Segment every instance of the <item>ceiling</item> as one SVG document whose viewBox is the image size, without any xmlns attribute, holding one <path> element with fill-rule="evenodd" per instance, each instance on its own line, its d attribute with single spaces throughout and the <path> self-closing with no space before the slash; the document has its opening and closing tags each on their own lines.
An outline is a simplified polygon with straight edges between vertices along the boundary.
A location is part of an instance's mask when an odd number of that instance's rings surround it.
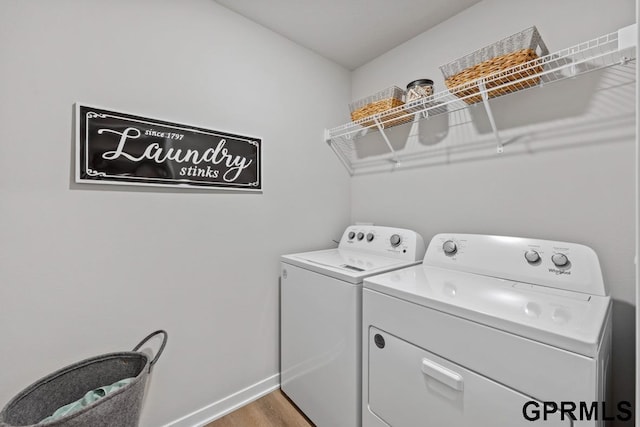
<svg viewBox="0 0 640 427">
<path fill-rule="evenodd" d="M 218 3 L 351 70 L 356 68 L 462 11 L 481 0 L 214 0 Z"/>
</svg>

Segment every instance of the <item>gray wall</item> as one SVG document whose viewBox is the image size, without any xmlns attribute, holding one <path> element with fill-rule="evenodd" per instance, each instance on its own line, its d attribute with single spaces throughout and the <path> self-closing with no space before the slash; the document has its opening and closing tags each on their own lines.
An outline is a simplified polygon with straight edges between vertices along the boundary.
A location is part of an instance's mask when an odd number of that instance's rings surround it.
<svg viewBox="0 0 640 427">
<path fill-rule="evenodd" d="M 398 146 L 406 145 L 405 150 L 421 150 L 425 153 L 422 165 L 389 172 L 356 176 L 352 181 L 352 219 L 415 228 L 428 240 L 438 232 L 459 232 L 533 237 L 582 243 L 592 247 L 599 254 L 605 280 L 614 302 L 613 400 L 634 400 L 635 341 L 634 216 L 635 182 L 634 169 L 635 111 L 635 65 L 626 65 L 496 100 L 492 103 L 497 124 L 509 144 L 502 155 L 496 154 L 496 144 L 481 105 L 451 114 L 444 123 L 439 119 L 421 123 L 410 130 L 400 131 Z M 634 1 L 628 0 L 605 1 L 595 0 L 531 1 L 485 0 L 354 71 L 352 99 L 356 99 L 392 85 L 403 86 L 415 78 L 433 78 L 437 91 L 445 88 L 438 66 L 535 24 L 552 52 L 617 30 L 635 21 Z"/>
<path fill-rule="evenodd" d="M 443 230 L 528 236 L 588 243 L 599 253 L 615 305 L 615 399 L 630 399 L 633 394 L 633 142 L 635 100 L 627 66 L 495 102 L 497 121 L 507 136 L 519 139 L 498 156 L 481 109 L 452 115 L 442 136 L 442 123 L 417 127 L 415 141 L 434 149 L 425 166 L 349 179 L 337 160 L 321 141 L 321 129 L 345 121 L 350 88 L 353 100 L 392 84 L 403 85 L 414 78 L 433 77 L 439 90 L 444 87 L 437 66 L 535 23 L 553 51 L 629 24 L 633 19 L 633 1 L 535 1 L 485 1 L 355 71 L 352 76 L 345 70 L 241 18 L 209 0 L 168 1 L 4 0 L 0 4 L 0 127 L 4 141 L 0 146 L 0 349 L 0 405 L 36 378 L 83 357 L 132 347 L 145 333 L 162 326 L 170 332 L 170 343 L 152 378 L 143 416 L 143 426 L 160 426 L 278 374 L 278 257 L 281 253 L 326 247 L 352 219 L 415 228 L 427 238 Z M 77 185 L 73 183 L 72 104 L 77 100 L 158 118 L 264 138 L 264 192 L 260 194 Z"/>
<path fill-rule="evenodd" d="M 348 71 L 234 14 L 210 0 L 169 1 L 3 0 L 0 4 L 0 124 L 0 243 L 0 406 L 27 384 L 59 367 L 88 356 L 132 348 L 145 334 L 159 327 L 169 330 L 169 344 L 153 375 L 141 425 L 158 427 L 275 375 L 279 373 L 279 254 L 330 246 L 349 222 L 349 177 L 321 139 L 326 123 L 342 120 L 334 107 L 349 102 L 350 80 Z M 73 156 L 72 105 L 77 101 L 208 128 L 263 138 L 264 192 L 259 194 L 82 185 L 72 183 Z"/>
</svg>

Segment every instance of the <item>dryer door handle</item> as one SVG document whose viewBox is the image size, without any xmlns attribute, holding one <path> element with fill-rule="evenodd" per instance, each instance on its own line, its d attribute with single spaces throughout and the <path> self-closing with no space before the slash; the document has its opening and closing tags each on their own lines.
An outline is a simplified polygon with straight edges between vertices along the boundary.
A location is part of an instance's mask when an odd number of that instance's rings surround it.
<svg viewBox="0 0 640 427">
<path fill-rule="evenodd" d="M 421 369 L 423 373 L 448 386 L 458 391 L 463 391 L 464 381 L 461 375 L 437 363 L 423 357 Z"/>
</svg>

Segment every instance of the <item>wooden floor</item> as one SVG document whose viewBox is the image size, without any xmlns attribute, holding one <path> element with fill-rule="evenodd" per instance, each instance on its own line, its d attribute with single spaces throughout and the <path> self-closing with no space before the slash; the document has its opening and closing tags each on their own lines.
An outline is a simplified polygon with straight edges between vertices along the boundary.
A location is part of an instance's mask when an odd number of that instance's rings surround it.
<svg viewBox="0 0 640 427">
<path fill-rule="evenodd" d="M 279 389 L 227 415 L 203 427 L 314 427 L 313 423 L 311 423 Z"/>
</svg>

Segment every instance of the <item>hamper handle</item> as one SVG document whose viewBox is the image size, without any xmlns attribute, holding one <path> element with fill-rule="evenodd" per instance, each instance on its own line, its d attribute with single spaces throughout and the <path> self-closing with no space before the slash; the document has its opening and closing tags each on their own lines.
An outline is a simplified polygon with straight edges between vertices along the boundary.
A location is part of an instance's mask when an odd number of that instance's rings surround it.
<svg viewBox="0 0 640 427">
<path fill-rule="evenodd" d="M 162 343 L 160 347 L 155 355 L 154 359 L 150 362 L 149 367 L 149 372 L 151 372 L 153 366 L 157 361 L 162 353 L 166 345 L 168 339 L 168 335 L 166 331 L 162 330 L 158 330 L 146 336 L 138 345 L 136 345 L 132 351 L 138 351 L 144 344 L 157 335 L 161 334 L 163 335 L 163 339 Z"/>
</svg>

